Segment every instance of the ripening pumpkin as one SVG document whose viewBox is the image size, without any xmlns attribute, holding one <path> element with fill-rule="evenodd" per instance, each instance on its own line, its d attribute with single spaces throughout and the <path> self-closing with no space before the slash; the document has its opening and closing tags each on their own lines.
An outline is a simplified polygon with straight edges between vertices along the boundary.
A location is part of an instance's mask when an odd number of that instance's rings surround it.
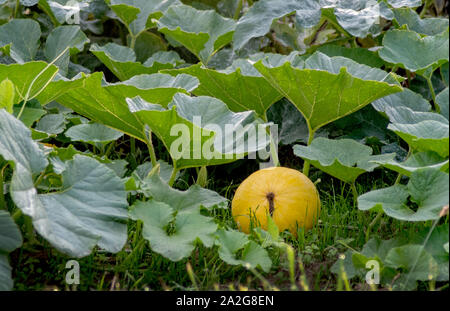
<svg viewBox="0 0 450 311">
<path fill-rule="evenodd" d="M 244 232 L 249 233 L 251 226 L 260 226 L 264 229 L 267 229 L 267 215 L 271 215 L 274 221 L 277 225 L 280 231 L 288 230 L 296 237 L 298 228 L 311 229 L 313 225 L 318 219 L 320 212 L 320 200 L 317 189 L 310 179 L 300 172 L 296 170 L 282 167 L 273 167 L 257 171 L 244 180 L 238 188 L 232 201 L 232 214 L 234 219 L 237 223 L 240 230 Z"/>
</svg>

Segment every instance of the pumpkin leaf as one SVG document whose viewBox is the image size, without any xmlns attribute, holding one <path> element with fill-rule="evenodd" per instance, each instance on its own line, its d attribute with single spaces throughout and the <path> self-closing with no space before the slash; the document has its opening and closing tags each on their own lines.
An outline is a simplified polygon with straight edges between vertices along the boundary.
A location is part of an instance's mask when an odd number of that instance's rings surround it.
<svg viewBox="0 0 450 311">
<path fill-rule="evenodd" d="M 134 51 L 127 47 L 118 45 L 114 43 L 109 43 L 101 47 L 96 44 L 91 45 L 90 51 L 109 69 L 113 72 L 113 74 L 122 81 L 128 80 L 134 76 L 144 74 L 149 74 L 156 73 L 163 69 L 170 69 L 184 62 L 179 57 L 174 51 L 166 52 L 158 52 L 150 58 L 143 64 L 136 62 L 136 55 Z"/>
<path fill-rule="evenodd" d="M 411 244 L 393 248 L 390 250 L 385 259 L 386 265 L 398 269 L 403 269 L 407 274 L 407 278 L 397 283 L 397 286 L 402 287 L 409 286 L 406 282 L 407 279 L 426 281 L 437 277 L 438 273 L 438 265 L 432 256 L 424 250 L 422 245 L 415 245 Z"/>
<path fill-rule="evenodd" d="M 154 26 L 152 19 L 159 19 L 161 16 L 171 5 L 180 4 L 181 2 L 177 0 L 168 0 L 164 1 L 156 0 L 110 0 L 109 5 L 119 18 L 127 27 L 132 36 L 136 37 L 145 30 Z"/>
<path fill-rule="evenodd" d="M 14 104 L 18 104 L 25 99 L 30 100 L 36 97 L 53 79 L 58 72 L 58 68 L 53 65 L 49 65 L 44 62 L 38 61 L 40 62 L 31 62 L 23 64 L 12 64 L 8 65 L 0 64 L 0 82 L 8 78 L 15 86 L 16 95 L 14 99 Z"/>
<path fill-rule="evenodd" d="M 362 108 L 375 100 L 402 90 L 398 85 L 381 82 L 387 79 L 393 79 L 388 73 L 356 63 L 352 60 L 340 57 L 329 57 L 321 53 L 316 53 L 305 61 L 303 66 L 294 67 L 291 63 L 287 62 L 280 66 L 272 67 L 273 59 L 269 58 L 259 61 L 254 65 L 268 81 L 276 89 L 293 103 L 306 119 L 310 131 L 315 132 L 321 127 L 356 111 Z"/>
<path fill-rule="evenodd" d="M 241 112 L 250 110 L 254 110 L 259 116 L 264 118 L 266 112 L 270 106 L 282 98 L 282 95 L 275 89 L 255 70 L 251 64 L 243 60 L 235 63 L 234 68 L 218 71 L 206 68 L 200 64 L 195 65 L 185 68 L 174 70 L 162 71 L 165 73 L 173 74 L 184 73 L 197 77 L 200 83 L 199 87 L 192 92 L 198 96 L 209 96 L 217 98 L 226 103 L 229 109 L 235 112 Z"/>
<path fill-rule="evenodd" d="M 367 49 L 358 47 L 356 48 L 349 48 L 337 45 L 328 44 L 320 46 L 320 47 L 316 50 L 330 57 L 340 56 L 351 59 L 356 62 L 362 64 L 366 65 L 370 67 L 381 67 L 384 65 L 384 61 L 374 52 Z"/>
<path fill-rule="evenodd" d="M 394 110 L 398 107 L 407 107 L 414 111 L 427 112 L 431 110 L 431 104 L 419 94 L 412 91 L 410 89 L 404 88 L 402 92 L 392 94 L 376 100 L 372 102 L 372 106 L 379 112 L 385 112 L 390 108 Z"/>
<path fill-rule="evenodd" d="M 448 28 L 447 31 L 434 36 L 426 36 L 422 38 L 418 33 L 408 30 L 391 30 L 386 33 L 383 38 L 383 48 L 379 50 L 379 56 L 386 61 L 418 74 L 427 76 L 432 71 L 449 61 L 449 52 L 448 48 L 449 42 Z"/>
<path fill-rule="evenodd" d="M 37 192 L 34 186 L 34 177 L 45 169 L 48 163 L 45 155 L 36 142 L 31 139 L 31 131 L 20 121 L 3 109 L 0 109 L 0 131 L 3 135 L 0 135 L 0 154 L 4 160 L 14 162 L 14 172 L 11 180 L 10 191 L 14 203 L 26 213 L 37 208 Z"/>
<path fill-rule="evenodd" d="M 142 190 L 145 195 L 154 199 L 155 201 L 162 202 L 168 205 L 175 211 L 184 211 L 182 212 L 197 211 L 201 207 L 208 209 L 212 209 L 213 207 L 226 208 L 228 200 L 226 199 L 215 192 L 201 187 L 195 184 L 186 191 L 181 191 L 170 187 L 159 175 L 155 174 L 145 179 L 146 187 L 142 188 Z"/>
<path fill-rule="evenodd" d="M 219 256 L 222 260 L 231 265 L 240 265 L 246 267 L 247 265 L 252 268 L 260 267 L 264 272 L 269 272 L 272 265 L 272 262 L 266 250 L 256 243 L 249 240 L 245 234 L 234 230 L 221 230 L 223 229 L 217 231 L 216 235 L 217 237 L 217 244 L 219 247 Z M 240 256 L 237 254 L 241 249 L 242 252 Z"/>
<path fill-rule="evenodd" d="M 314 166 L 327 173 L 339 179 L 352 184 L 360 174 L 373 171 L 379 165 L 374 163 L 375 159 L 393 160 L 395 154 L 388 154 L 373 156 L 371 148 L 367 146 L 350 139 L 332 140 L 322 137 L 318 137 L 308 146 L 294 145 L 294 154 L 307 160 Z"/>
<path fill-rule="evenodd" d="M 19 63 L 25 63 L 34 60 L 39 46 L 39 41 L 41 34 L 41 30 L 38 22 L 37 22 L 32 19 L 13 19 L 0 27 L 0 50 L 6 46 L 10 45 L 9 49 L 6 54 L 10 56 L 14 60 Z"/>
<path fill-rule="evenodd" d="M 340 26 L 353 36 L 363 38 L 367 37 L 368 35 L 377 36 L 382 32 L 382 19 L 391 20 L 395 17 L 393 13 L 388 7 L 384 1 L 369 1 L 365 0 L 349 1 L 337 1 L 337 6 L 334 10 L 334 15 Z"/>
<path fill-rule="evenodd" d="M 302 26 L 306 28 L 309 28 L 316 25 L 319 21 L 321 16 L 320 6 L 317 0 L 309 0 L 300 2 L 293 0 L 286 1 L 274 0 L 262 0 L 255 3 L 239 20 L 236 27 L 236 31 L 233 38 L 235 50 L 241 50 L 250 39 L 262 36 L 269 32 L 273 20 L 295 12 L 298 16 L 297 20 L 299 20 Z"/>
<path fill-rule="evenodd" d="M 387 0 L 387 1 L 391 6 L 395 8 L 410 7 L 415 7 L 413 8 L 420 7 L 422 4 L 422 0 Z"/>
<path fill-rule="evenodd" d="M 61 114 L 47 114 L 40 119 L 36 125 L 35 129 L 38 131 L 46 133 L 50 135 L 56 135 L 62 133 L 65 129 L 68 122 L 65 117 L 65 115 L 60 113 Z"/>
<path fill-rule="evenodd" d="M 90 42 L 86 35 L 82 32 L 79 26 L 69 25 L 71 26 L 59 26 L 52 31 L 47 38 L 44 54 L 49 62 L 52 62 L 57 59 L 54 64 L 59 67 L 61 75 L 66 76 L 68 72 L 68 68 L 71 54 L 79 53 L 84 49 L 84 45 Z M 64 55 L 60 56 L 61 52 Z"/>
<path fill-rule="evenodd" d="M 188 212 L 182 211 L 175 214 L 175 209 L 168 204 L 152 199 L 146 202 L 138 201 L 130 210 L 130 217 L 135 220 L 141 220 L 143 223 L 143 237 L 148 240 L 153 251 L 173 261 L 178 261 L 189 256 L 192 252 L 197 241 L 201 241 L 206 247 L 211 247 L 214 240 L 214 234 L 217 230 L 217 226 L 211 218 L 201 215 L 198 211 L 194 210 Z"/>
<path fill-rule="evenodd" d="M 20 206 L 23 212 L 32 218 L 35 229 L 39 233 L 57 249 L 64 253 L 74 257 L 81 257 L 89 255 L 95 245 L 109 252 L 116 253 L 121 250 L 127 240 L 127 227 L 125 221 L 127 217 L 127 208 L 126 194 L 123 184 L 115 172 L 103 164 L 89 157 L 79 155 L 75 155 L 72 160 L 67 161 L 65 169 L 62 173 L 63 185 L 61 191 L 38 195 L 33 205 L 26 208 Z"/>
<path fill-rule="evenodd" d="M 372 210 L 383 211 L 389 216 L 400 220 L 409 221 L 425 221 L 438 219 L 443 206 L 448 205 L 449 189 L 448 175 L 436 169 L 427 168 L 418 170 L 412 172 L 408 185 L 396 185 L 386 188 L 369 192 L 358 197 L 358 208 L 361 210 Z M 418 206 L 416 211 L 412 209 L 414 203 Z"/>
<path fill-rule="evenodd" d="M 84 124 L 76 125 L 67 130 L 64 134 L 68 137 L 73 141 L 81 141 L 91 143 L 105 143 L 117 140 L 118 139 L 123 136 L 123 133 L 98 123 L 90 123 L 88 124 Z"/>
<path fill-rule="evenodd" d="M 141 140 L 145 142 L 148 139 L 144 133 L 144 125 L 129 111 L 125 98 L 139 96 L 150 102 L 157 104 L 167 105 L 171 100 L 174 94 L 178 92 L 189 92 L 198 86 L 198 79 L 187 75 L 179 75 L 176 77 L 162 74 L 144 75 L 135 76 L 129 80 L 122 82 L 113 84 L 109 84 L 103 81 L 103 75 L 100 73 L 95 73 L 86 77 L 84 87 L 69 91 L 56 99 L 59 103 L 94 121 L 105 125 Z"/>
<path fill-rule="evenodd" d="M 12 218 L 7 211 L 0 210 L 0 290 L 4 291 L 13 289 L 13 281 L 11 275 L 11 268 L 9 264 L 8 259 L 6 254 L 14 250 L 22 245 L 22 236 L 18 227 L 14 222 Z"/>
<path fill-rule="evenodd" d="M 449 160 L 441 157 L 437 154 L 429 151 L 430 152 L 421 152 L 413 154 L 404 162 L 399 162 L 392 159 L 378 159 L 373 161 L 387 168 L 409 177 L 415 171 L 426 168 L 435 168 L 444 172 L 448 172 L 449 166 Z"/>
<path fill-rule="evenodd" d="M 199 58 L 203 64 L 207 64 L 211 57 L 215 53 L 224 46 L 231 42 L 235 27 L 236 26 L 234 20 L 223 17 L 212 10 L 205 11 L 201 10 L 197 10 L 192 7 L 184 5 L 171 6 L 158 21 L 158 30 L 176 41 L 180 43 Z"/>
<path fill-rule="evenodd" d="M 445 157 L 449 155 L 449 127 L 448 120 L 440 114 L 425 112 L 416 112 L 406 107 L 398 107 L 394 108 L 389 108 L 386 110 L 392 123 L 387 128 L 393 131 L 409 144 L 408 145 L 414 150 L 421 151 L 433 151 L 437 153 L 442 157 Z"/>
<path fill-rule="evenodd" d="M 449 20 L 445 18 L 427 18 L 421 19 L 419 15 L 412 9 L 408 8 L 402 8 L 394 10 L 395 19 L 400 27 L 406 25 L 408 29 L 415 32 L 423 35 L 432 36 L 439 34 L 446 31 L 449 26 Z"/>
<path fill-rule="evenodd" d="M 436 96 L 436 104 L 439 106 L 441 115 L 443 115 L 448 121 L 449 119 L 449 89 L 448 87 L 445 89 Z"/>
<path fill-rule="evenodd" d="M 232 162 L 242 157 L 246 154 L 256 152 L 266 147 L 269 142 L 266 133 L 263 138 L 257 137 L 257 131 L 266 129 L 266 125 L 261 123 L 251 111 L 237 113 L 231 112 L 223 102 L 215 98 L 203 96 L 199 97 L 190 97 L 181 93 L 177 93 L 166 110 L 160 105 L 150 104 L 139 97 L 127 99 L 130 111 L 134 113 L 141 123 L 147 125 L 162 141 L 169 152 L 177 169 L 222 164 Z"/>
<path fill-rule="evenodd" d="M 0 109 L 2 108 L 6 109 L 7 112 L 12 113 L 13 113 L 14 100 L 15 94 L 15 87 L 13 83 L 8 79 L 6 79 L 0 82 Z"/>
</svg>

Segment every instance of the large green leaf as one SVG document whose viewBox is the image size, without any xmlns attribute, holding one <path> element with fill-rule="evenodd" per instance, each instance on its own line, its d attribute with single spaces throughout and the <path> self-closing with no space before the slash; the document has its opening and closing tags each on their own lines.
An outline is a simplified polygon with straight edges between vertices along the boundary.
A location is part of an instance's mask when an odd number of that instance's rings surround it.
<svg viewBox="0 0 450 311">
<path fill-rule="evenodd" d="M 136 55 L 134 51 L 127 47 L 118 45 L 114 43 L 109 43 L 106 45 L 101 47 L 96 44 L 91 45 L 90 51 L 122 81 L 128 80 L 134 76 L 142 74 L 150 74 L 155 73 L 163 69 L 169 69 L 175 67 L 183 62 L 175 51 L 165 52 L 158 52 L 143 64 L 136 62 Z"/>
<path fill-rule="evenodd" d="M 428 168 L 417 170 L 411 173 L 411 177 L 407 186 L 398 184 L 391 187 L 386 188 L 369 192 L 358 197 L 358 208 L 361 210 L 382 210 L 389 216 L 400 220 L 411 221 L 422 221 L 439 219 L 439 215 L 443 207 L 449 203 L 449 179 L 447 174 L 435 169 Z M 416 211 L 413 207 L 414 203 L 418 207 Z"/>
<path fill-rule="evenodd" d="M 143 223 L 143 237 L 148 240 L 153 251 L 173 261 L 178 261 L 189 256 L 194 249 L 196 242 L 201 241 L 206 247 L 211 247 L 214 240 L 214 234 L 217 230 L 217 226 L 211 218 L 201 215 L 198 210 L 184 211 L 177 212 L 173 207 L 165 203 L 153 199 L 145 202 L 139 201 L 130 209 L 130 217 L 135 220 L 141 220 Z"/>
<path fill-rule="evenodd" d="M 440 112 L 448 121 L 449 119 L 449 89 L 448 87 L 445 89 L 440 93 L 436 96 L 436 103 L 439 107 L 440 108 Z"/>
<path fill-rule="evenodd" d="M 52 31 L 47 38 L 44 54 L 49 62 L 52 62 L 57 59 L 54 63 L 60 68 L 60 74 L 64 76 L 67 75 L 70 58 L 70 54 L 75 54 L 80 52 L 84 49 L 84 45 L 90 41 L 85 34 L 81 31 L 80 27 L 71 25 L 72 26 L 59 26 Z"/>
<path fill-rule="evenodd" d="M 438 275 L 438 264 L 430 254 L 424 250 L 423 245 L 415 245 L 411 244 L 394 248 L 390 250 L 385 259 L 386 265 L 397 269 L 401 269 L 408 274 L 405 278 L 400 281 L 402 282 L 397 282 L 397 286 L 404 287 L 409 286 L 405 283 L 408 279 L 415 280 L 427 281 L 431 279 L 435 279 Z"/>
<path fill-rule="evenodd" d="M 231 265 L 241 265 L 245 267 L 249 266 L 252 268 L 260 267 L 264 271 L 268 273 L 272 265 L 272 262 L 266 250 L 254 242 L 249 240 L 247 236 L 244 233 L 232 230 L 219 230 L 216 235 L 217 239 L 216 243 L 219 247 L 219 255 L 222 260 Z"/>
<path fill-rule="evenodd" d="M 104 82 L 102 73 L 94 73 L 86 78 L 83 87 L 68 92 L 57 98 L 57 101 L 61 104 L 92 120 L 103 124 L 137 138 L 143 141 L 147 141 L 147 137 L 144 133 L 144 124 L 134 115 L 129 110 L 125 99 L 128 97 L 140 96 L 147 101 L 165 106 L 170 102 L 174 94 L 178 92 L 190 92 L 197 87 L 199 81 L 195 78 L 187 75 L 179 75 L 175 77 L 163 74 L 143 75 L 135 76 L 129 80 L 114 84 L 109 84 Z"/>
<path fill-rule="evenodd" d="M 273 20 L 294 12 L 299 16 L 298 20 L 301 21 L 301 25 L 308 28 L 314 26 L 319 22 L 321 15 L 320 6 L 317 0 L 312 0 L 301 1 L 293 0 L 284 1 L 276 0 L 262 0 L 255 3 L 238 22 L 233 39 L 234 43 L 234 49 L 239 50 L 252 38 L 259 37 L 264 35 L 269 32 Z"/>
<path fill-rule="evenodd" d="M 274 20 L 290 14 L 295 13 L 296 24 L 302 28 L 310 28 L 317 25 L 323 15 L 344 30 L 354 36 L 361 37 L 365 37 L 370 34 L 375 36 L 381 33 L 381 18 L 390 20 L 394 17 L 393 13 L 384 2 L 380 1 L 354 0 L 356 1 L 336 0 L 337 1 L 318 0 L 307 0 L 303 1 L 291 0 L 287 1 L 283 0 L 260 0 L 254 4 L 238 22 L 234 39 L 234 48 L 237 50 L 241 49 L 251 38 L 259 37 L 268 33 Z"/>
<path fill-rule="evenodd" d="M 158 30 L 183 45 L 200 59 L 203 64 L 207 64 L 213 54 L 227 44 L 231 42 L 236 24 L 232 19 L 225 18 L 212 10 L 205 11 L 197 10 L 192 7 L 183 5 L 177 5 L 169 8 L 158 22 Z"/>
<path fill-rule="evenodd" d="M 15 92 L 15 87 L 13 83 L 8 79 L 4 79 L 6 80 L 0 81 L 0 109 L 2 108 L 6 109 L 9 113 L 12 113 L 13 111 Z"/>
<path fill-rule="evenodd" d="M 372 102 L 372 105 L 377 111 L 384 112 L 389 108 L 396 109 L 396 107 L 407 107 L 415 111 L 419 111 L 426 112 L 431 110 L 431 104 L 419 94 L 412 91 L 410 89 L 404 88 L 402 92 L 397 93 L 384 97 Z"/>
<path fill-rule="evenodd" d="M 269 142 L 266 133 L 266 125 L 260 123 L 253 112 L 249 111 L 237 113 L 231 112 L 223 102 L 217 99 L 205 96 L 191 97 L 181 93 L 177 93 L 166 110 L 160 105 L 149 104 L 140 98 L 127 99 L 130 109 L 142 123 L 147 125 L 162 141 L 169 152 L 177 169 L 202 166 L 223 164 L 232 162 L 243 157 L 248 153 L 256 152 L 266 147 Z M 261 136 L 261 129 L 265 134 Z"/>
<path fill-rule="evenodd" d="M 14 203 L 26 213 L 37 208 L 37 192 L 34 186 L 34 177 L 45 169 L 48 163 L 44 152 L 39 148 L 38 144 L 31 139 L 31 131 L 25 125 L 3 109 L 0 109 L 0 137 L 0 154 L 5 160 L 14 162 L 14 172 L 11 180 L 10 191 Z"/>
<path fill-rule="evenodd" d="M 387 0 L 387 1 L 391 6 L 395 8 L 410 7 L 420 7 L 422 4 L 422 0 Z"/>
<path fill-rule="evenodd" d="M 441 157 L 437 154 L 433 152 L 420 152 L 411 155 L 408 159 L 401 163 L 392 159 L 377 159 L 373 161 L 387 168 L 395 171 L 401 174 L 406 176 L 410 176 L 415 171 L 425 168 L 435 168 L 448 173 L 449 165 L 449 160 Z"/>
<path fill-rule="evenodd" d="M 0 52 L 3 47 L 10 45 L 8 54 L 18 63 L 22 63 L 34 60 L 39 46 L 39 41 L 41 34 L 39 23 L 38 23 L 32 19 L 13 19 L 0 27 Z"/>
<path fill-rule="evenodd" d="M 356 63 L 352 60 L 341 57 L 334 57 L 330 58 L 321 53 L 316 53 L 305 61 L 305 65 L 294 67 L 289 61 L 280 66 L 280 62 L 276 62 L 277 67 L 272 67 L 270 58 L 256 62 L 255 66 L 274 88 L 290 100 L 304 116 L 308 124 L 310 131 L 314 132 L 321 127 L 331 122 L 357 111 L 375 100 L 402 90 L 389 74 L 380 70 Z M 393 84 L 380 81 L 391 80 Z"/>
<path fill-rule="evenodd" d="M 425 250 L 432 256 L 439 266 L 439 274 L 436 279 L 438 281 L 449 281 L 449 255 L 448 250 L 445 249 L 445 244 L 449 245 L 448 244 L 449 238 L 449 224 L 444 224 L 434 228 L 434 230 L 430 233 L 431 228 L 425 228 L 412 237 L 408 236 L 404 238 L 411 244 L 418 244 L 423 245 Z"/>
<path fill-rule="evenodd" d="M 358 176 L 366 172 L 370 172 L 380 165 L 373 162 L 376 160 L 393 160 L 395 154 L 388 154 L 373 156 L 371 148 L 367 146 L 350 139 L 332 140 L 325 138 L 317 138 L 308 146 L 294 145 L 294 154 L 307 160 L 314 166 L 331 175 L 348 183 L 352 183 L 356 180 Z"/>
<path fill-rule="evenodd" d="M 32 205 L 25 207 L 19 205 L 24 213 L 32 217 L 35 229 L 58 250 L 73 257 L 81 257 L 89 255 L 96 245 L 109 252 L 115 253 L 121 250 L 127 239 L 127 205 L 125 186 L 115 172 L 103 164 L 89 157 L 79 155 L 75 155 L 73 160 L 67 161 L 65 169 L 62 173 L 63 186 L 59 191 L 38 195 Z M 13 198 L 23 197 L 12 189 Z"/>
<path fill-rule="evenodd" d="M 156 174 L 148 178 L 146 182 L 146 186 L 142 189 L 145 195 L 154 199 L 155 201 L 162 202 L 168 205 L 176 211 L 183 211 L 187 212 L 192 211 L 196 211 L 201 207 L 209 209 L 215 207 L 226 208 L 229 201 L 215 192 L 201 187 L 197 185 L 191 186 L 187 191 L 181 191 L 171 187 Z"/>
<path fill-rule="evenodd" d="M 442 33 L 448 29 L 449 25 L 449 20 L 445 18 L 429 18 L 421 19 L 419 15 L 413 10 L 409 8 L 401 8 L 399 9 L 395 9 L 394 12 L 395 18 L 400 26 L 406 25 L 409 30 L 425 35 L 432 36 Z"/>
<path fill-rule="evenodd" d="M 82 124 L 76 125 L 72 127 L 65 132 L 65 136 L 69 137 L 73 141 L 81 141 L 90 143 L 103 142 L 109 142 L 114 141 L 118 139 L 124 134 L 111 128 L 110 128 L 98 123 L 91 123 L 87 124 Z"/>
<path fill-rule="evenodd" d="M 372 67 L 381 67 L 384 65 L 384 61 L 374 52 L 367 49 L 358 47 L 354 48 L 349 48 L 337 45 L 327 44 L 319 47 L 317 50 L 318 51 L 329 56 L 329 57 L 340 56 L 348 58 L 353 60 L 358 63 L 366 65 Z"/>
<path fill-rule="evenodd" d="M 11 268 L 8 261 L 7 254 L 8 253 L 21 246 L 22 242 L 22 237 L 19 229 L 7 211 L 0 210 L 0 290 L 2 291 L 11 290 L 13 286 L 13 281 L 11 277 Z"/>
<path fill-rule="evenodd" d="M 380 34 L 383 29 L 382 26 L 382 19 L 392 20 L 394 16 L 393 12 L 388 7 L 384 1 L 375 1 L 359 0 L 353 1 L 341 0 L 337 2 L 337 6 L 334 10 L 334 15 L 340 26 L 353 36 L 364 38 L 371 34 L 374 37 Z"/>
<path fill-rule="evenodd" d="M 234 63 L 234 68 L 218 71 L 206 68 L 200 64 L 181 69 L 164 71 L 170 74 L 174 73 L 185 73 L 197 77 L 200 82 L 200 86 L 192 92 L 198 96 L 204 95 L 214 97 L 219 99 L 226 103 L 230 110 L 238 112 L 253 110 L 260 116 L 264 117 L 267 110 L 270 106 L 282 98 L 282 95 L 275 89 L 247 62 L 242 59 Z"/>
<path fill-rule="evenodd" d="M 8 78 L 15 86 L 16 95 L 14 98 L 14 104 L 17 104 L 24 99 L 31 100 L 42 92 L 54 78 L 58 71 L 57 67 L 53 65 L 50 66 L 44 62 L 39 61 L 37 62 L 31 62 L 23 64 L 14 64 L 8 65 L 0 64 L 0 82 Z"/>
<path fill-rule="evenodd" d="M 418 33 L 408 30 L 391 30 L 386 33 L 383 39 L 383 47 L 379 52 L 380 57 L 386 61 L 397 65 L 410 71 L 423 75 L 429 75 L 430 70 L 433 71 L 449 60 L 449 35 L 448 30 L 438 35 L 421 37 Z"/>
<path fill-rule="evenodd" d="M 422 151 L 432 151 L 438 153 L 441 157 L 445 157 L 449 155 L 449 127 L 448 120 L 440 114 L 428 112 L 417 112 L 405 107 L 396 107 L 392 108 L 387 108 L 386 113 L 389 117 L 392 123 L 387 128 L 393 131 L 409 144 L 409 145 L 413 150 Z"/>
<path fill-rule="evenodd" d="M 157 19 L 172 5 L 182 3 L 178 0 L 168 0 L 164 1 L 156 0 L 110 0 L 109 5 L 123 23 L 128 27 L 130 34 L 136 37 L 142 32 L 154 25 L 151 19 Z"/>
</svg>

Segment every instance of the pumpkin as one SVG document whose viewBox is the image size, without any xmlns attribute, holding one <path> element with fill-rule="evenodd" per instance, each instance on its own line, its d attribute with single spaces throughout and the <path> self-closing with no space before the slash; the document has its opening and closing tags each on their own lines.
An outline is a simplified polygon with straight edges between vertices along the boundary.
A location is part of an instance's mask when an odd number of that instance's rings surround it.
<svg viewBox="0 0 450 311">
<path fill-rule="evenodd" d="M 299 228 L 310 230 L 318 218 L 320 213 L 320 200 L 317 189 L 310 179 L 300 172 L 296 170 L 282 167 L 273 167 L 256 171 L 243 181 L 236 191 L 232 203 L 232 215 L 240 230 L 246 233 L 250 232 L 252 226 L 259 226 L 267 231 L 267 216 L 270 215 L 278 227 L 280 231 L 289 230 L 295 237 Z"/>
</svg>

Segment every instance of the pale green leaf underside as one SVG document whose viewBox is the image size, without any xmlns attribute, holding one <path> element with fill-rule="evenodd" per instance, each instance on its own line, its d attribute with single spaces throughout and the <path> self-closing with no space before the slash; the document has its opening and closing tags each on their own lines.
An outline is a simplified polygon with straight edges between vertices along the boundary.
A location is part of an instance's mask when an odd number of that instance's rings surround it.
<svg viewBox="0 0 450 311">
<path fill-rule="evenodd" d="M 434 168 L 448 173 L 449 165 L 449 160 L 441 157 L 437 154 L 433 152 L 418 152 L 420 153 L 412 154 L 405 162 L 399 162 L 391 159 L 385 160 L 381 159 L 373 160 L 374 162 L 379 164 L 387 168 L 406 176 L 410 176 L 415 171 L 426 168 Z"/>
<path fill-rule="evenodd" d="M 152 105 L 144 101 L 140 97 L 127 99 L 130 109 L 142 123 L 147 125 L 162 141 L 171 155 L 177 169 L 192 167 L 230 163 L 245 156 L 247 153 L 256 152 L 266 147 L 269 141 L 265 134 L 263 140 L 258 139 L 258 126 L 259 122 L 255 117 L 254 113 L 250 111 L 235 113 L 230 111 L 224 103 L 217 99 L 205 96 L 197 97 L 192 97 L 179 93 L 174 96 L 172 102 L 167 109 L 157 105 Z M 253 127 L 255 131 L 246 130 Z M 266 126 L 261 124 L 263 131 Z M 197 119 L 202 124 L 197 124 Z M 245 137 L 247 132 L 249 136 Z"/>
<path fill-rule="evenodd" d="M 396 185 L 386 188 L 369 192 L 358 197 L 358 208 L 361 210 L 382 210 L 389 216 L 400 220 L 409 221 L 421 221 L 434 220 L 439 218 L 439 214 L 443 207 L 449 203 L 449 182 L 448 175 L 436 169 L 428 169 L 430 168 L 413 171 L 411 177 L 407 186 L 401 185 Z M 416 203 L 419 208 L 415 211 L 410 208 L 409 196 L 411 201 Z"/>
<path fill-rule="evenodd" d="M 38 200 L 34 209 L 28 210 L 26 214 L 32 217 L 35 229 L 58 250 L 73 257 L 83 257 L 90 254 L 95 245 L 109 252 L 116 253 L 121 250 L 127 240 L 127 201 L 123 183 L 113 170 L 91 158 L 85 156 L 75 155 L 73 160 L 68 161 L 62 174 L 63 188 L 58 192 L 38 195 Z"/>
<path fill-rule="evenodd" d="M 419 34 L 408 30 L 391 30 L 386 33 L 383 39 L 383 47 L 379 52 L 380 57 L 386 61 L 400 66 L 400 67 L 419 74 L 428 74 L 427 69 L 431 68 L 433 70 L 437 68 L 449 60 L 449 35 L 448 31 L 434 36 L 426 36 L 422 38 Z"/>
<path fill-rule="evenodd" d="M 248 266 L 252 268 L 260 267 L 263 271 L 268 272 L 272 266 L 272 262 L 266 250 L 259 245 L 252 241 L 244 234 L 240 232 L 232 230 L 219 230 L 216 235 L 217 239 L 216 244 L 219 245 L 219 255 L 222 260 L 231 265 L 235 265 Z M 241 255 L 236 254 L 242 249 Z"/>
<path fill-rule="evenodd" d="M 232 40 L 232 36 L 236 25 L 234 20 L 223 17 L 212 10 L 197 10 L 192 7 L 183 5 L 171 6 L 158 21 L 158 30 L 163 33 L 182 44 L 195 55 L 206 65 L 213 54 Z"/>
<path fill-rule="evenodd" d="M 123 136 L 123 133 L 115 130 L 98 123 L 91 123 L 87 124 L 82 124 L 74 126 L 69 129 L 65 132 L 65 136 L 69 137 L 73 141 L 80 141 L 92 143 L 101 142 L 107 142 L 114 141 L 118 139 Z"/>
<path fill-rule="evenodd" d="M 181 212 L 174 215 L 175 210 L 167 204 L 153 199 L 145 202 L 140 201 L 134 205 L 130 211 L 130 217 L 135 220 L 141 220 L 143 223 L 143 237 L 148 240 L 153 251 L 173 261 L 178 261 L 189 256 L 194 249 L 196 242 L 199 240 L 208 247 L 212 246 L 214 234 L 217 230 L 217 226 L 211 218 L 201 215 L 198 211 Z M 173 222 L 173 233 L 167 234 L 167 226 Z"/>
<path fill-rule="evenodd" d="M 308 161 L 314 166 L 331 175 L 346 182 L 353 183 L 360 174 L 372 171 L 379 165 L 374 162 L 376 160 L 393 160 L 395 154 L 388 154 L 376 156 L 372 156 L 372 149 L 367 146 L 350 139 L 332 140 L 325 138 L 317 138 L 308 146 L 294 145 L 294 154 Z"/>
</svg>

